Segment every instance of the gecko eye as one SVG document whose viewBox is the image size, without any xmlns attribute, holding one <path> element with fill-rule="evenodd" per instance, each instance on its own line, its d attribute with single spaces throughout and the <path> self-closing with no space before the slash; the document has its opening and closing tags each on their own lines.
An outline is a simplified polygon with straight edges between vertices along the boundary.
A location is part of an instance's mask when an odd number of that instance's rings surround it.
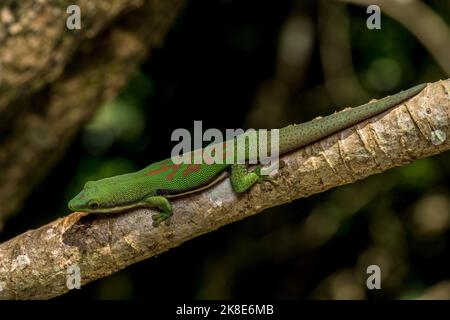
<svg viewBox="0 0 450 320">
<path fill-rule="evenodd" d="M 88 206 L 89 208 L 90 209 L 97 209 L 99 206 L 99 204 L 95 202 L 91 202 L 91 204 L 90 202 Z"/>
</svg>

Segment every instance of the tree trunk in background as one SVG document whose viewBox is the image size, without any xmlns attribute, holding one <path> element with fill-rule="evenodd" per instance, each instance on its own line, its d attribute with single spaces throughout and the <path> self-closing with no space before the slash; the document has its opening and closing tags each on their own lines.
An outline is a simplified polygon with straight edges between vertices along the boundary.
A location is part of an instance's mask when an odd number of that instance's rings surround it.
<svg viewBox="0 0 450 320">
<path fill-rule="evenodd" d="M 160 46 L 181 7 L 182 0 L 94 0 L 62 1 L 50 0 L 30 1 L 1 1 L 0 10 L 0 224 L 10 215 L 17 211 L 34 186 L 58 161 L 78 131 L 101 105 L 117 95 L 154 47 Z M 81 30 L 70 30 L 66 28 L 67 7 L 74 4 L 81 8 Z"/>
</svg>

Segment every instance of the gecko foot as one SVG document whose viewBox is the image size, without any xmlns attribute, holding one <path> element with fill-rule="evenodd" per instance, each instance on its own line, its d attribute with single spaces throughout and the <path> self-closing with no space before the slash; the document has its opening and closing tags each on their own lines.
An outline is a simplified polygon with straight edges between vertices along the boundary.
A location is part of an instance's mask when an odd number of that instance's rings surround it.
<svg viewBox="0 0 450 320">
<path fill-rule="evenodd" d="M 152 222 L 153 227 L 157 227 L 161 224 L 159 223 L 165 222 L 165 225 L 170 225 L 170 222 L 172 214 L 167 212 L 161 212 L 158 214 L 156 214 L 152 216 L 153 224 Z"/>
<path fill-rule="evenodd" d="M 268 182 L 275 186 L 278 186 L 278 184 L 276 183 L 274 178 L 268 175 L 265 175 L 261 174 L 261 167 L 259 164 L 252 172 L 256 173 L 258 176 L 259 177 L 258 182 L 259 183 L 261 184 L 265 182 Z"/>
</svg>

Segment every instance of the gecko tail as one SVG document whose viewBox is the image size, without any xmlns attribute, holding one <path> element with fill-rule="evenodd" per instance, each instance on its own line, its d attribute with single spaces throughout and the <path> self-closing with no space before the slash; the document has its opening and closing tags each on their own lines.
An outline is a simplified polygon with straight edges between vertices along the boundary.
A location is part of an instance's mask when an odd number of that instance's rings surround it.
<svg viewBox="0 0 450 320">
<path fill-rule="evenodd" d="M 279 134 L 280 139 L 279 148 L 280 153 L 288 152 L 297 149 L 328 136 L 339 131 L 379 114 L 413 97 L 423 90 L 428 85 L 426 84 L 420 84 L 391 96 L 350 109 L 345 110 L 301 124 L 296 124 L 281 128 Z"/>
</svg>

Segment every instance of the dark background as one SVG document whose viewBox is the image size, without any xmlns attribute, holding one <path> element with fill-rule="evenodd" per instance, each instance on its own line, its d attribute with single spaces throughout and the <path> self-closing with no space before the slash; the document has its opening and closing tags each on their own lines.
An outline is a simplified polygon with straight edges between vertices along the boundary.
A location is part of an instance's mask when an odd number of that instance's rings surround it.
<svg viewBox="0 0 450 320">
<path fill-rule="evenodd" d="M 203 128 L 277 127 L 304 121 L 396 92 L 419 83 L 447 78 L 444 73 L 416 38 L 396 21 L 383 14 L 381 30 L 368 30 L 365 25 L 368 16 L 363 7 L 344 6 L 342 11 L 349 22 L 348 37 L 352 55 L 353 75 L 365 93 L 358 92 L 345 96 L 333 91 L 332 81 L 325 72 L 320 37 L 321 9 L 316 1 L 260 1 L 204 0 L 188 2 L 166 39 L 163 47 L 155 51 L 136 76 L 116 100 L 104 106 L 71 146 L 66 156 L 52 172 L 35 190 L 24 206 L 23 211 L 8 222 L 0 240 L 6 240 L 31 228 L 35 228 L 69 212 L 66 205 L 86 181 L 131 171 L 167 157 L 175 143 L 170 141 L 172 131 L 178 128 L 193 129 L 193 120 L 203 120 Z M 144 298 L 171 299 L 256 298 L 315 299 L 319 298 L 378 299 L 413 298 L 429 295 L 450 298 L 449 228 L 450 224 L 450 156 L 447 152 L 358 182 L 284 205 L 194 239 L 155 258 L 133 265 L 114 275 L 70 292 L 57 299 L 121 299 Z M 311 39 L 310 52 L 294 77 L 280 60 L 280 39 L 288 19 L 306 22 L 311 28 L 308 35 L 297 34 Z M 382 270 L 382 290 L 370 291 L 365 288 L 366 269 L 369 264 L 379 264 Z M 426 1 L 440 17 L 450 22 L 449 1 Z M 24 213 L 35 207 L 45 208 L 40 216 L 30 216 Z M 258 113 L 261 99 L 273 105 Z M 280 99 L 280 88 L 288 88 Z M 338 28 L 334 39 L 340 39 Z"/>
</svg>

